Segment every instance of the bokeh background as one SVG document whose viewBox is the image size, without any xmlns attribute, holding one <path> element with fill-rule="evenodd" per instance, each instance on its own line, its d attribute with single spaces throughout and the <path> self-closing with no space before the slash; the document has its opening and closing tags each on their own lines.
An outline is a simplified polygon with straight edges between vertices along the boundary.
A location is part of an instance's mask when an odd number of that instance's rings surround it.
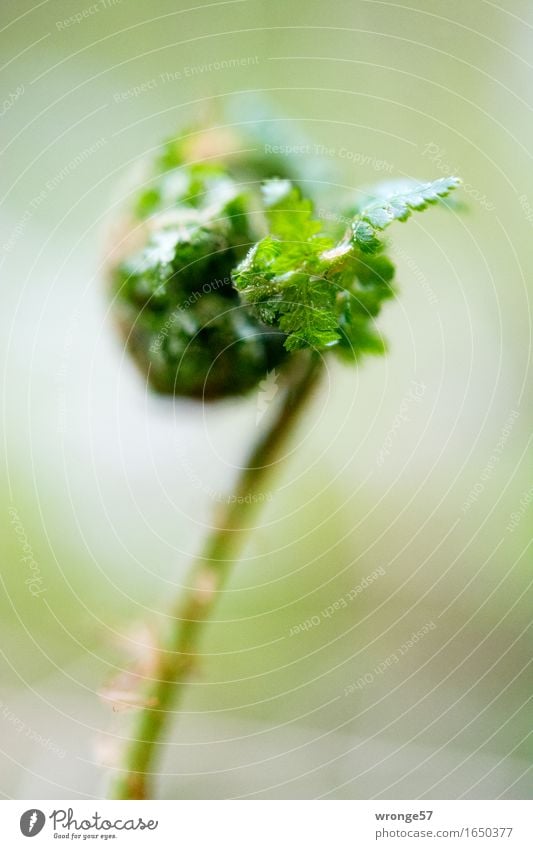
<svg viewBox="0 0 533 849">
<path fill-rule="evenodd" d="M 157 793 L 167 798 L 525 798 L 531 795 L 531 558 L 528 554 L 532 512 L 529 276 L 533 238 L 532 97 L 533 7 L 525 0 L 499 4 L 485 0 L 337 0 L 231 0 L 215 3 L 45 0 L 3 0 L 0 15 L 2 52 L 0 308 L 2 369 L 0 792 L 14 798 L 100 798 L 129 714 L 113 712 L 98 694 L 128 662 L 127 650 L 150 641 L 142 622 L 154 623 L 177 590 L 216 505 L 217 494 L 228 491 L 248 441 L 254 437 L 257 399 L 209 407 L 154 398 L 124 354 L 109 317 L 102 269 L 108 228 L 127 193 L 134 165 L 202 113 L 221 123 L 261 125 L 253 106 L 261 96 L 263 128 L 276 140 L 293 133 L 325 148 L 315 158 L 315 193 L 329 197 L 383 179 L 411 176 L 428 179 L 459 172 L 467 212 L 434 210 L 391 232 L 401 292 L 380 321 L 391 352 L 354 370 L 333 366 L 275 481 L 260 524 L 226 591 L 202 646 L 202 660 L 160 764 Z M 356 587 L 354 601 L 322 613 Z"/>
</svg>

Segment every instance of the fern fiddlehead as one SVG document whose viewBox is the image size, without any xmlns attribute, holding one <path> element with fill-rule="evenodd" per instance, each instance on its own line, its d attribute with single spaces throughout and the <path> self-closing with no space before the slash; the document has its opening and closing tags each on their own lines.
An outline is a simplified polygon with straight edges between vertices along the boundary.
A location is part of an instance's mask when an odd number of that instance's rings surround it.
<svg viewBox="0 0 533 849">
<path fill-rule="evenodd" d="M 282 395 L 235 485 L 235 498 L 229 500 L 192 568 L 187 590 L 172 609 L 155 649 L 149 675 L 140 676 L 134 721 L 112 787 L 113 798 L 148 798 L 156 755 L 167 724 L 195 660 L 203 627 L 207 622 L 258 506 L 252 497 L 272 469 L 318 381 L 326 356 L 354 362 L 367 353 L 383 353 L 384 343 L 374 324 L 383 304 L 393 293 L 394 266 L 386 254 L 385 229 L 395 221 L 405 221 L 413 212 L 439 202 L 460 184 L 457 178 L 379 187 L 368 195 L 361 206 L 352 205 L 335 221 L 317 218 L 312 202 L 281 165 L 222 132 L 190 133 L 184 140 L 166 143 L 147 184 L 137 196 L 131 220 L 137 247 L 114 264 L 110 274 L 116 317 L 126 346 L 156 392 L 211 401 L 247 394 L 275 367 L 283 377 Z"/>
</svg>

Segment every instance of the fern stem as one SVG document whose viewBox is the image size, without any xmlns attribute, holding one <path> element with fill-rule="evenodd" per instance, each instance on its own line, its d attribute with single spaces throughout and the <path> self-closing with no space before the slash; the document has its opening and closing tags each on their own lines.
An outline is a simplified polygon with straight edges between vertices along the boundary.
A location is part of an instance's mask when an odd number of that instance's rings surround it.
<svg viewBox="0 0 533 849">
<path fill-rule="evenodd" d="M 282 397 L 272 420 L 255 445 L 236 483 L 233 498 L 228 500 L 206 540 L 203 550 L 193 563 L 186 589 L 175 605 L 168 619 L 169 623 L 155 650 L 152 676 L 143 682 L 140 702 L 143 706 L 137 709 L 130 738 L 126 741 L 120 766 L 112 784 L 110 799 L 150 799 L 150 781 L 155 776 L 154 765 L 164 743 L 162 739 L 185 687 L 198 653 L 199 642 L 224 586 L 231 568 L 242 549 L 260 501 L 254 499 L 279 458 L 281 449 L 292 431 L 321 374 L 321 362 L 317 355 L 305 351 L 295 359 Z"/>
</svg>

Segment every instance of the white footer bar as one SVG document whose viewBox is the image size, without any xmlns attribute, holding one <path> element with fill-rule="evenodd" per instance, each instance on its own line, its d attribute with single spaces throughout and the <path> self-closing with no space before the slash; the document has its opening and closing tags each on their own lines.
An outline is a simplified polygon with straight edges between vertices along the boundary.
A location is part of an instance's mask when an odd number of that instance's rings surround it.
<svg viewBox="0 0 533 849">
<path fill-rule="evenodd" d="M 69 844 L 125 847 L 186 847 L 192 849 L 317 849 L 353 847 L 407 847 L 413 849 L 460 846 L 483 847 L 533 847 L 533 803 L 525 801 L 169 801 L 120 802 L 116 801 L 10 801 L 0 801 L 1 845 L 10 848 L 20 846 L 45 847 Z"/>
</svg>

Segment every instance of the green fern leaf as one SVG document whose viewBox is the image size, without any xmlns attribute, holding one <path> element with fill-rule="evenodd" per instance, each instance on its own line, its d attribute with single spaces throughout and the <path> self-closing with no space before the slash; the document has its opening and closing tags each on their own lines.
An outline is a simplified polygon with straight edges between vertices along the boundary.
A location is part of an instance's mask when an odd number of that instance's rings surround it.
<svg viewBox="0 0 533 849">
<path fill-rule="evenodd" d="M 354 220 L 347 234 L 339 241 L 324 232 L 326 225 L 314 218 L 312 204 L 287 180 L 270 180 L 263 186 L 263 197 L 270 234 L 254 246 L 232 274 L 233 284 L 261 321 L 282 331 L 286 335 L 285 348 L 290 351 L 307 346 L 315 348 L 336 347 L 341 355 L 356 358 L 363 352 L 382 352 L 384 346 L 374 327 L 374 322 L 384 301 L 392 296 L 393 265 L 383 252 L 385 246 L 380 233 L 394 220 L 406 220 L 414 210 L 421 210 L 445 197 L 460 181 L 452 177 L 425 184 L 413 184 L 408 191 L 391 195 L 366 207 Z"/>
<path fill-rule="evenodd" d="M 457 177 L 451 176 L 428 183 L 415 184 L 406 191 L 390 195 L 362 209 L 352 224 L 353 240 L 363 251 L 372 252 L 378 249 L 379 236 L 376 231 L 382 231 L 394 221 L 406 221 L 414 211 L 421 211 L 445 198 L 452 191 L 459 186 L 461 181 Z"/>
</svg>

